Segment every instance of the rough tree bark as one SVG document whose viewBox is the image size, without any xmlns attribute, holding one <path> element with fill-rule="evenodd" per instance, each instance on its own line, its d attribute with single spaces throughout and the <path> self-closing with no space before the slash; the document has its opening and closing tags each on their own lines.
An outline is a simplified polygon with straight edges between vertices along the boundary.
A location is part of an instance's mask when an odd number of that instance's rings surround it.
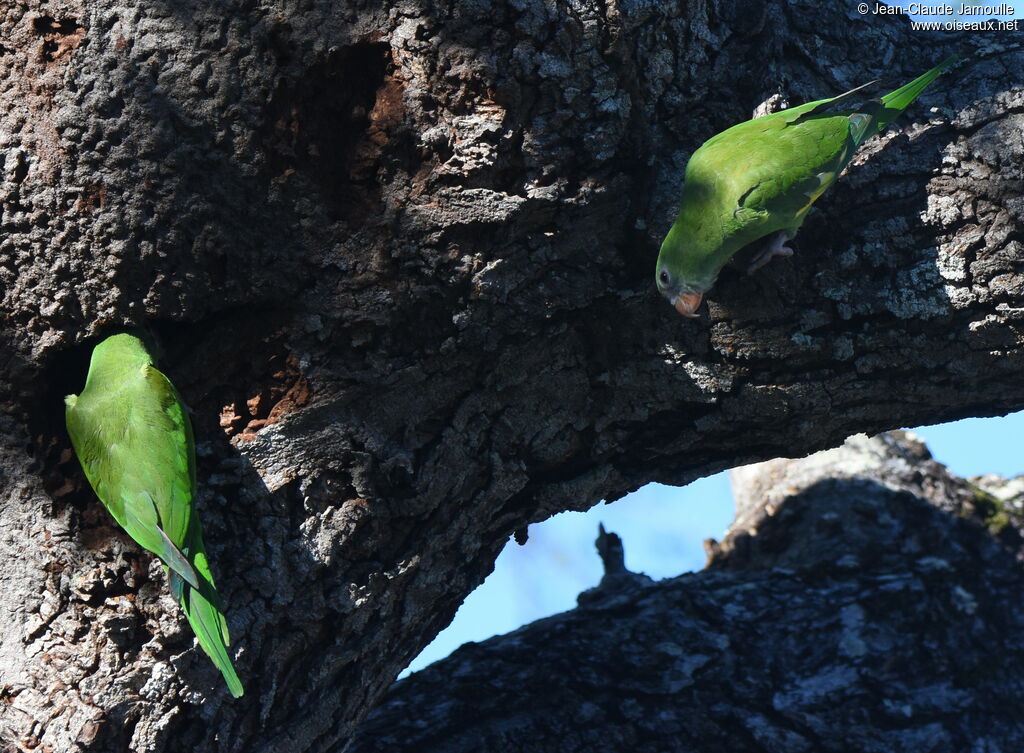
<svg viewBox="0 0 1024 753">
<path fill-rule="evenodd" d="M 0 738 L 9 749 L 68 751 L 335 751 L 400 670 L 449 619 L 463 596 L 483 579 L 509 533 L 557 511 L 613 499 L 652 479 L 681 484 L 724 467 L 834 445 L 850 433 L 1024 407 L 1021 363 L 1024 92 L 1019 34 L 955 37 L 911 32 L 905 23 L 796 3 L 515 0 L 511 2 L 242 0 L 212 4 L 195 0 L 13 0 L 0 9 L 0 282 L 3 292 L 0 548 Z M 668 225 L 685 159 L 697 144 L 778 92 L 798 102 L 880 77 L 901 83 L 961 42 L 974 47 L 979 59 L 943 77 L 895 130 L 873 142 L 801 231 L 798 256 L 750 278 L 727 269 L 701 322 L 682 321 L 657 296 L 650 280 L 659 237 Z M 164 340 L 164 366 L 194 410 L 200 453 L 200 508 L 247 695 L 232 703 L 169 599 L 159 567 L 116 530 L 83 483 L 62 428 L 61 395 L 79 389 L 95 339 L 129 325 L 148 325 Z"/>
<path fill-rule="evenodd" d="M 639 575 L 607 575 L 598 588 L 582 593 L 579 608 L 482 643 L 465 645 L 450 657 L 398 683 L 363 725 L 350 752 L 393 751 L 528 753 L 591 751 L 790 753 L 1009 751 L 1024 748 L 1021 683 L 1024 672 L 1024 570 L 1019 563 L 1024 552 L 1024 475 L 1008 483 L 998 478 L 958 479 L 931 458 L 923 444 L 897 432 L 870 439 L 860 434 L 842 447 L 795 461 L 771 461 L 742 469 L 737 489 L 741 513 L 722 543 L 710 546 L 710 569 L 655 583 Z"/>
</svg>

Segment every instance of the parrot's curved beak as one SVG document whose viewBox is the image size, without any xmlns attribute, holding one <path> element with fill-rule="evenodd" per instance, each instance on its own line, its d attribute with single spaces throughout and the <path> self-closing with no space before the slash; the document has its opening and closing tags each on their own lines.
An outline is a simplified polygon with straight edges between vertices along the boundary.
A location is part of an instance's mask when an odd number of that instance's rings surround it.
<svg viewBox="0 0 1024 753">
<path fill-rule="evenodd" d="M 698 318 L 696 311 L 700 305 L 702 300 L 702 294 L 696 293 L 690 294 L 683 294 L 676 296 L 672 302 L 675 308 L 681 315 L 691 318 Z"/>
</svg>

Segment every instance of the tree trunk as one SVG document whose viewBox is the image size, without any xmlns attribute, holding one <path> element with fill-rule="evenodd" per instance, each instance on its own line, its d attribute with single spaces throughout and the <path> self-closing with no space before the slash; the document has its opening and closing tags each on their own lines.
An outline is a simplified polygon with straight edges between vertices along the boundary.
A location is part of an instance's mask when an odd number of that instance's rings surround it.
<svg viewBox="0 0 1024 753">
<path fill-rule="evenodd" d="M 585 508 L 654 480 L 679 484 L 739 463 L 833 446 L 850 433 L 1024 407 L 1020 324 L 1024 308 L 1021 110 L 1019 35 L 945 36 L 912 31 L 899 19 L 821 14 L 819 6 L 631 2 L 392 3 L 315 0 L 236 0 L 228 3 L 13 0 L 0 14 L 0 274 L 3 296 L 0 546 L 0 739 L 14 751 L 338 751 L 399 670 L 446 624 L 463 597 L 485 577 L 508 534 L 559 510 Z M 897 86 L 962 42 L 978 47 L 978 58 L 943 76 L 890 132 L 872 142 L 804 226 L 795 257 L 751 277 L 726 269 L 701 321 L 683 321 L 659 298 L 651 281 L 658 240 L 669 224 L 686 158 L 699 143 L 780 91 L 794 103 L 832 94 L 879 76 Z M 118 530 L 84 483 L 63 428 L 62 395 L 81 389 L 90 349 L 100 337 L 136 324 L 155 330 L 166 350 L 160 362 L 192 408 L 199 447 L 199 509 L 247 695 L 232 702 L 172 601 L 158 565 Z"/>
<path fill-rule="evenodd" d="M 655 583 L 641 576 L 607 575 L 598 587 L 581 594 L 579 608 L 479 644 L 468 644 L 448 658 L 398 683 L 362 727 L 349 753 L 489 751 L 493 753 L 657 752 L 746 753 L 782 752 L 1004 751 L 1024 748 L 1024 719 L 1020 712 L 1020 679 L 1024 674 L 1024 572 L 1021 568 L 1024 476 L 1009 484 L 990 477 L 972 482 L 954 477 L 915 440 L 897 432 L 869 439 L 861 434 L 842 447 L 795 461 L 775 460 L 734 473 L 741 513 L 721 545 L 711 543 L 710 569 Z"/>
</svg>

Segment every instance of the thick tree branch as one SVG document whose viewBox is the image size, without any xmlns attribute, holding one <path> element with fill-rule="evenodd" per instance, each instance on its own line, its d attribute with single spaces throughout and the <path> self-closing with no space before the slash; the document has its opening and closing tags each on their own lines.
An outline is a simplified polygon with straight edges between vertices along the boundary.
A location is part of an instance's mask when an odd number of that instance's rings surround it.
<svg viewBox="0 0 1024 753">
<path fill-rule="evenodd" d="M 579 608 L 479 644 L 467 644 L 450 657 L 398 683 L 364 725 L 351 752 L 491 750 L 495 753 L 560 751 L 779 751 L 1014 750 L 1024 744 L 1024 725 L 1018 712 L 1020 678 L 1024 670 L 1020 608 L 1024 587 L 1021 565 L 1021 486 L 981 480 L 989 490 L 951 475 L 917 441 L 895 432 L 870 439 L 858 435 L 841 448 L 796 461 L 774 461 L 745 468 L 736 476 L 742 512 L 723 543 L 712 548 L 711 569 L 660 582 L 617 579 L 581 595 Z"/>
<path fill-rule="evenodd" d="M 1024 406 L 1021 379 L 1022 95 L 1019 36 L 978 36 L 979 60 L 943 76 L 894 130 L 873 142 L 804 226 L 796 258 L 749 278 L 729 269 L 711 296 L 710 318 L 681 322 L 650 282 L 658 239 L 669 223 L 686 157 L 700 142 L 778 92 L 797 103 L 879 77 L 899 84 L 965 39 L 921 34 L 888 19 L 821 13 L 819 6 L 623 2 L 401 3 L 270 0 L 234 3 L 19 0 L 0 12 L 0 283 L 3 287 L 4 493 L 0 558 L 19 562 L 0 598 L 1 737 L 12 745 L 69 751 L 336 751 L 393 677 L 448 620 L 463 596 L 483 579 L 509 533 L 556 511 L 615 498 L 653 478 L 678 483 L 739 463 L 834 445 L 849 433 Z M 60 398 L 79 388 L 94 339 L 130 324 L 154 328 L 166 347 L 163 364 L 193 409 L 201 453 L 199 505 L 248 695 L 232 704 L 171 603 L 159 567 L 116 531 L 84 485 L 63 433 Z"/>
</svg>

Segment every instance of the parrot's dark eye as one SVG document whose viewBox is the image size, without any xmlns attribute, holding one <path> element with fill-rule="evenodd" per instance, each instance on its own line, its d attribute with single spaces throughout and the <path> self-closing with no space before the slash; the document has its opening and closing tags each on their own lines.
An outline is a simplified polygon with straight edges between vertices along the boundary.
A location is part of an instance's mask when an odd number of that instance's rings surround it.
<svg viewBox="0 0 1024 753">
<path fill-rule="evenodd" d="M 662 286 L 667 287 L 670 283 L 670 276 L 666 269 L 662 269 L 659 273 L 658 277 L 659 281 Z"/>
</svg>

